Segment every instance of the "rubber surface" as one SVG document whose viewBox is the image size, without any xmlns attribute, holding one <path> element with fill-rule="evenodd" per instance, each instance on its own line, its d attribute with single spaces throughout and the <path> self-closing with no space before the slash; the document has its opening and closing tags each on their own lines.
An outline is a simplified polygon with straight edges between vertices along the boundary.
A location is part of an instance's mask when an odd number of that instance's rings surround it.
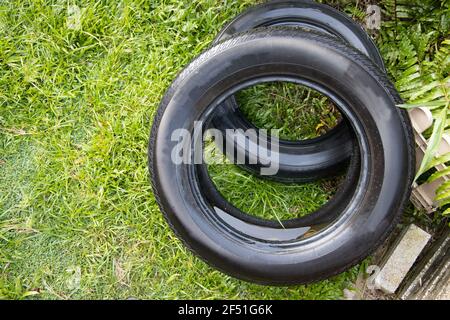
<svg viewBox="0 0 450 320">
<path fill-rule="evenodd" d="M 163 99 L 155 117 L 149 144 L 149 166 L 156 199 L 170 226 L 189 248 L 210 264 L 228 274 L 246 280 L 265 284 L 288 285 L 317 281 L 338 274 L 363 260 L 385 240 L 397 223 L 411 190 L 415 161 L 411 126 L 407 114 L 395 106 L 402 101 L 385 74 L 361 53 L 335 38 L 307 30 L 284 28 L 268 28 L 240 34 L 209 49 L 192 62 L 178 77 Z M 195 120 L 208 119 L 220 103 L 230 95 L 247 86 L 272 80 L 282 80 L 305 84 L 327 95 L 339 106 L 351 125 L 357 139 L 360 152 L 360 168 L 359 177 L 349 202 L 333 222 L 325 226 L 313 224 L 308 227 L 278 228 L 251 223 L 213 205 L 204 191 L 197 164 L 173 164 L 170 151 L 179 143 L 171 140 L 172 131 L 183 128 L 192 133 Z"/>
<path fill-rule="evenodd" d="M 221 30 L 214 42 L 218 43 L 229 38 L 234 34 L 265 26 L 273 26 L 277 25 L 306 27 L 341 39 L 371 58 L 378 66 L 384 70 L 383 60 L 375 44 L 359 24 L 343 13 L 327 5 L 305 0 L 295 1 L 273 1 L 254 6 L 239 15 Z M 319 138 L 300 141 L 279 140 L 279 169 L 278 174 L 264 178 L 285 182 L 307 182 L 334 175 L 342 169 L 347 162 L 352 150 L 352 144 L 347 125 L 344 121 Z M 228 112 L 223 112 L 213 123 L 215 127 L 225 132 L 226 129 L 256 129 L 239 111 L 237 101 L 231 97 L 222 104 L 222 108 Z M 235 142 L 229 139 L 225 142 L 229 144 L 234 143 L 234 153 L 227 155 L 238 157 L 242 156 L 246 159 L 255 157 L 253 149 L 249 148 L 250 139 L 242 135 Z M 247 162 L 240 167 L 254 174 L 260 174 L 261 164 L 251 165 Z M 263 149 L 261 154 L 268 154 L 267 150 L 273 149 L 270 139 L 263 139 L 267 141 L 267 149 Z M 261 159 L 263 164 L 266 159 Z M 263 148 L 260 144 L 259 148 Z"/>
</svg>

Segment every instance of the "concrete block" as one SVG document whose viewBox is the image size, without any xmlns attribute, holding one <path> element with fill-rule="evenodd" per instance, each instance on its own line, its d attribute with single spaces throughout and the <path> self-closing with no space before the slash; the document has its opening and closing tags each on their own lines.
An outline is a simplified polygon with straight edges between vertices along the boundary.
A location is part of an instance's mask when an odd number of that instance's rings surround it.
<svg viewBox="0 0 450 320">
<path fill-rule="evenodd" d="M 431 238 L 431 235 L 418 227 L 412 224 L 406 230 L 402 235 L 385 261 L 383 266 L 375 279 L 375 286 L 386 293 L 391 294 L 395 293 L 420 254 Z"/>
<path fill-rule="evenodd" d="M 398 297 L 404 300 L 450 300 L 450 230 L 446 225 L 444 231 L 427 251 L 425 255 L 421 259 L 414 267 L 410 274 L 403 284 Z"/>
</svg>

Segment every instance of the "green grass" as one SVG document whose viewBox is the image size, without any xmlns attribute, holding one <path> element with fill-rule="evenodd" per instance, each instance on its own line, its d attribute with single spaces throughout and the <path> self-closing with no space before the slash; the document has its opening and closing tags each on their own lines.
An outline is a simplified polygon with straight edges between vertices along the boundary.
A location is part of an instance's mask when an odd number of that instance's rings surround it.
<svg viewBox="0 0 450 320">
<path fill-rule="evenodd" d="M 318 92 L 300 85 L 283 82 L 276 82 L 253 86 L 238 93 L 237 98 L 241 111 L 256 127 L 268 129 L 279 129 L 279 139 L 292 140 L 298 140 L 315 138 L 325 133 L 335 126 L 341 118 L 341 116 L 337 108 L 329 99 Z"/>
<path fill-rule="evenodd" d="M 329 299 L 341 297 L 343 289 L 355 278 L 356 268 L 335 278 L 311 285 L 286 288 L 264 287 L 236 280 L 211 268 L 190 253 L 172 233 L 158 209 L 149 183 L 146 150 L 153 115 L 164 92 L 179 70 L 206 47 L 224 24 L 254 1 L 222 1 L 210 0 L 180 1 L 75 1 L 81 10 L 81 28 L 67 20 L 67 1 L 14 1 L 0 2 L 0 298 L 77 299 L 146 298 L 155 299 L 182 298 L 215 299 Z M 309 210 L 323 202 L 326 194 L 321 185 L 297 186 L 312 197 L 302 210 Z M 297 199 L 286 196 L 277 206 Z M 267 191 L 264 197 L 272 198 L 274 191 Z M 247 193 L 246 199 L 255 199 L 254 194 Z M 231 183 L 240 182 L 235 176 Z"/>
<path fill-rule="evenodd" d="M 321 181 L 311 183 L 295 184 L 288 184 L 264 180 L 257 177 L 233 165 L 225 164 L 208 165 L 208 170 L 217 188 L 225 198 L 236 207 L 249 214 L 261 218 L 276 221 L 280 221 L 297 218 L 304 216 L 315 211 L 325 204 L 334 194 L 337 188 L 339 179 L 325 179 Z"/>
</svg>

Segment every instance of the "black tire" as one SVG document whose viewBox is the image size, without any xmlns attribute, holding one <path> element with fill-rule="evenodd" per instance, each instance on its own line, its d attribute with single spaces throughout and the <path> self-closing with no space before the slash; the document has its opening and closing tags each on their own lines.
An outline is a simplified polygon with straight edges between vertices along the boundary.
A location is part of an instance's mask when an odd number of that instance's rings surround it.
<svg viewBox="0 0 450 320">
<path fill-rule="evenodd" d="M 240 14 L 225 26 L 219 33 L 214 40 L 214 45 L 229 38 L 238 33 L 242 33 L 257 28 L 275 26 L 292 26 L 301 27 L 324 33 L 338 38 L 347 43 L 371 59 L 379 67 L 386 73 L 383 59 L 375 43 L 363 28 L 346 14 L 325 4 L 318 3 L 312 0 L 274 0 L 253 6 Z"/>
<path fill-rule="evenodd" d="M 384 71 L 385 70 L 382 57 L 375 44 L 360 25 L 346 15 L 327 5 L 322 4 L 307 0 L 298 0 L 294 1 L 272 1 L 252 7 L 241 14 L 224 27 L 215 39 L 214 44 L 229 38 L 234 34 L 261 27 L 282 25 L 306 27 L 310 29 L 325 33 L 343 40 L 369 57 Z M 273 180 L 287 182 L 307 182 L 334 175 L 343 168 L 352 152 L 352 143 L 346 122 L 342 121 L 334 128 L 319 138 L 300 141 L 279 140 L 279 168 L 278 174 L 264 177 Z M 231 97 L 222 104 L 225 111 L 213 122 L 213 126 L 224 132 L 228 129 L 242 129 L 256 128 L 245 119 L 244 115 L 239 111 L 237 101 Z M 238 138 L 234 146 L 234 156 L 238 157 L 242 155 L 247 159 L 255 156 L 248 146 L 250 140 L 246 137 Z M 262 164 L 250 165 L 247 160 L 241 167 L 254 174 L 259 174 Z M 269 140 L 267 144 L 269 149 L 273 149 Z M 266 150 L 261 154 L 267 154 Z"/>
<path fill-rule="evenodd" d="M 312 282 L 338 274 L 361 261 L 386 239 L 398 221 L 404 205 L 410 194 L 415 162 L 411 126 L 407 114 L 395 106 L 401 101 L 385 74 L 361 53 L 335 38 L 311 31 L 296 29 L 275 28 L 261 29 L 238 35 L 211 48 L 197 58 L 182 72 L 164 97 L 155 117 L 149 144 L 149 166 L 156 199 L 170 226 L 189 248 L 213 266 L 232 276 L 254 282 L 276 285 L 288 285 Z M 170 140 L 173 130 L 183 128 L 192 133 L 195 121 L 207 119 L 222 100 L 246 86 L 274 79 L 306 84 L 331 98 L 349 120 L 358 142 L 361 165 L 355 190 L 335 221 L 325 226 L 294 227 L 278 228 L 269 225 L 263 226 L 242 219 L 225 210 L 213 206 L 205 194 L 199 175 L 199 164 L 175 164 L 171 159 L 171 151 L 179 143 Z"/>
</svg>

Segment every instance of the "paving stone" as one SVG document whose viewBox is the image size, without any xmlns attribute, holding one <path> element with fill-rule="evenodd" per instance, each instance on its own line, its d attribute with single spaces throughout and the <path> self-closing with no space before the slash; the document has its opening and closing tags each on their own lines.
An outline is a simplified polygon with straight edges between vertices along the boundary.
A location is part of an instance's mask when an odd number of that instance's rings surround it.
<svg viewBox="0 0 450 320">
<path fill-rule="evenodd" d="M 410 275 L 402 286 L 399 296 L 401 299 L 416 300 L 450 300 L 450 229 L 445 225 L 446 229 L 427 251 L 427 252 L 414 268 Z"/>
<path fill-rule="evenodd" d="M 375 283 L 376 287 L 382 290 L 386 293 L 391 294 L 395 293 L 418 257 L 432 236 L 412 223 L 404 232 L 385 261 L 383 266 L 375 279 Z"/>
</svg>

